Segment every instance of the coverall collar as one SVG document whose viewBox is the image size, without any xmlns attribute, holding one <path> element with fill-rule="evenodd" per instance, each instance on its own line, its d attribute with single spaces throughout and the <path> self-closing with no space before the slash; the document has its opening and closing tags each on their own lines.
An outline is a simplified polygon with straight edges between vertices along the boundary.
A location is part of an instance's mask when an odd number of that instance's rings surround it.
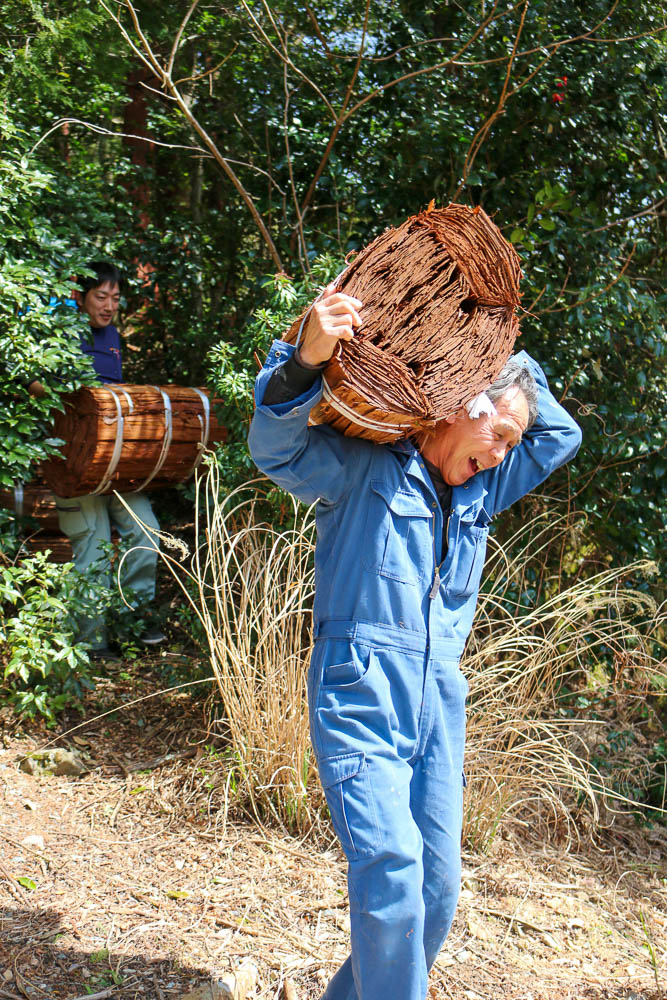
<svg viewBox="0 0 667 1000">
<path fill-rule="evenodd" d="M 462 485 L 452 487 L 452 509 L 465 522 L 472 522 L 476 521 L 484 505 L 484 500 L 488 493 L 480 476 L 474 476 Z M 418 480 L 437 501 L 437 495 L 423 460 L 420 454 L 411 442 L 402 440 L 388 445 L 390 449 L 396 452 L 403 464 L 405 474 Z"/>
</svg>

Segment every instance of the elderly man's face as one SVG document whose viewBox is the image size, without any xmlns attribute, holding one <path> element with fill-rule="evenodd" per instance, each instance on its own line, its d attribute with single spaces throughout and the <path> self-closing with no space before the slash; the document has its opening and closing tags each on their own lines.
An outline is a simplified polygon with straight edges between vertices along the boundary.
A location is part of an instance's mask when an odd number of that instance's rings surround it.
<svg viewBox="0 0 667 1000">
<path fill-rule="evenodd" d="M 495 404 L 497 413 L 473 419 L 463 409 L 455 417 L 441 422 L 433 435 L 425 440 L 420 450 L 424 457 L 439 468 L 446 483 L 454 486 L 463 484 L 479 471 L 499 465 L 509 450 L 519 443 L 528 424 L 529 412 L 527 401 L 521 389 L 514 387 L 506 392 Z"/>
</svg>

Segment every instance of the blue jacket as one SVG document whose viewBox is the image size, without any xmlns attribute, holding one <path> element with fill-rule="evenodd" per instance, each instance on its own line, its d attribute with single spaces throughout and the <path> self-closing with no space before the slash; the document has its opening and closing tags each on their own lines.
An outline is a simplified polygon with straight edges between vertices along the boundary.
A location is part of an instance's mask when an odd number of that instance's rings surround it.
<svg viewBox="0 0 667 1000">
<path fill-rule="evenodd" d="M 96 328 L 91 325 L 87 333 L 81 335 L 80 342 L 82 352 L 91 357 L 94 369 L 101 383 L 122 383 L 121 339 L 117 328 L 111 324 L 101 328 Z"/>
<path fill-rule="evenodd" d="M 295 348 L 275 340 L 254 388 L 256 408 L 249 435 L 250 450 L 258 467 L 276 483 L 308 504 L 318 501 L 314 615 L 315 637 L 336 636 L 353 638 L 370 628 L 380 642 L 426 650 L 431 639 L 452 658 L 459 658 L 472 625 L 491 518 L 540 484 L 550 473 L 573 457 L 581 441 L 580 428 L 549 392 L 542 368 L 523 351 L 515 357 L 535 375 L 539 391 L 539 418 L 497 468 L 482 471 L 460 486 L 453 487 L 451 509 L 443 515 L 432 482 L 417 449 L 405 440 L 388 446 L 343 436 L 326 425 L 308 427 L 308 413 L 321 397 L 321 382 L 292 402 L 262 406 L 263 393 L 274 366 L 283 363 Z M 443 564 L 438 566 L 445 529 L 449 545 Z"/>
</svg>

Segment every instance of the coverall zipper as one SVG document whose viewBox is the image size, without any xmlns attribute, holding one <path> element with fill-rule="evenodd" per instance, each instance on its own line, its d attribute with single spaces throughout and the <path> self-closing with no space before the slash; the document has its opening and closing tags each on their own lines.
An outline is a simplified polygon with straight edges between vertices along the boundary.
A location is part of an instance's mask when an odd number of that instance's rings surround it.
<svg viewBox="0 0 667 1000">
<path fill-rule="evenodd" d="M 433 583 L 429 595 L 429 600 L 434 600 L 439 591 L 441 581 L 440 574 L 440 569 L 444 560 L 443 560 L 438 564 L 436 563 Z M 437 559 L 435 547 L 435 526 L 433 520 L 432 527 L 432 539 L 434 558 L 435 563 Z M 451 515 L 448 515 L 445 527 L 445 537 L 448 541 L 448 532 Z"/>
</svg>

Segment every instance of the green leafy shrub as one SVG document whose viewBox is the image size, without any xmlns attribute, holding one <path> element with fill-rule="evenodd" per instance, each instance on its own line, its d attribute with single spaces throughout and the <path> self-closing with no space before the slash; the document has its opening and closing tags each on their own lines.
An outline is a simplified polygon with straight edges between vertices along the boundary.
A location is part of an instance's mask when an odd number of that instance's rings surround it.
<svg viewBox="0 0 667 1000">
<path fill-rule="evenodd" d="M 208 377 L 218 396 L 225 401 L 220 418 L 229 433 L 227 441 L 217 449 L 217 464 L 221 489 L 227 491 L 250 479 L 257 473 L 247 447 L 247 434 L 253 410 L 253 385 L 258 369 L 257 360 L 263 362 L 273 339 L 279 339 L 291 325 L 295 317 L 307 307 L 322 289 L 340 273 L 344 266 L 342 259 L 331 254 L 323 254 L 313 261 L 310 275 L 294 280 L 283 273 L 267 276 L 262 283 L 267 301 L 265 305 L 255 311 L 244 328 L 238 346 L 221 340 L 210 351 L 208 357 L 209 366 Z M 190 487 L 190 496 L 194 496 L 194 488 Z"/>
<path fill-rule="evenodd" d="M 72 275 L 85 270 L 85 261 L 91 250 L 73 249 L 69 234 L 52 224 L 44 201 L 57 187 L 56 178 L 37 168 L 28 168 L 17 154 L 9 154 L 0 164 L 0 369 L 0 392 L 4 398 L 0 411 L 0 484 L 11 486 L 15 481 L 31 479 L 34 464 L 57 451 L 59 442 L 50 436 L 51 413 L 61 405 L 59 396 L 95 379 L 90 362 L 80 351 L 79 334 L 84 324 L 76 309 L 62 303 L 72 295 Z M 29 394 L 27 387 L 32 379 L 39 379 L 46 391 L 44 398 L 36 399 Z M 21 141 L 7 124 L 0 119 L 0 134 Z"/>
<path fill-rule="evenodd" d="M 90 613 L 90 596 L 84 580 L 71 563 L 60 565 L 49 563 L 47 553 L 39 553 L 18 563 L 0 566 L 0 656 L 4 678 L 4 697 L 18 712 L 33 716 L 39 713 L 51 721 L 67 704 L 80 703 L 84 690 L 93 686 L 91 665 L 86 645 L 76 640 L 76 616 Z"/>
<path fill-rule="evenodd" d="M 111 544 L 106 547 L 100 559 L 83 573 L 78 572 L 72 563 L 58 564 L 50 562 L 48 551 L 26 557 L 12 519 L 0 535 L 0 560 L 0 665 L 4 675 L 3 701 L 13 706 L 17 713 L 33 716 L 39 714 L 51 721 L 68 705 L 80 706 L 85 692 L 93 688 L 96 671 L 89 655 L 90 643 L 79 639 L 81 625 L 86 619 L 104 616 L 108 621 L 108 636 L 131 655 L 138 636 L 145 626 L 140 612 L 129 613 L 125 601 L 132 602 L 134 594 L 126 587 L 121 597 L 113 573 L 110 584 L 108 579 Z M 116 548 L 114 555 L 116 567 L 120 552 Z M 10 548 L 14 553 L 12 560 L 5 554 Z"/>
</svg>

